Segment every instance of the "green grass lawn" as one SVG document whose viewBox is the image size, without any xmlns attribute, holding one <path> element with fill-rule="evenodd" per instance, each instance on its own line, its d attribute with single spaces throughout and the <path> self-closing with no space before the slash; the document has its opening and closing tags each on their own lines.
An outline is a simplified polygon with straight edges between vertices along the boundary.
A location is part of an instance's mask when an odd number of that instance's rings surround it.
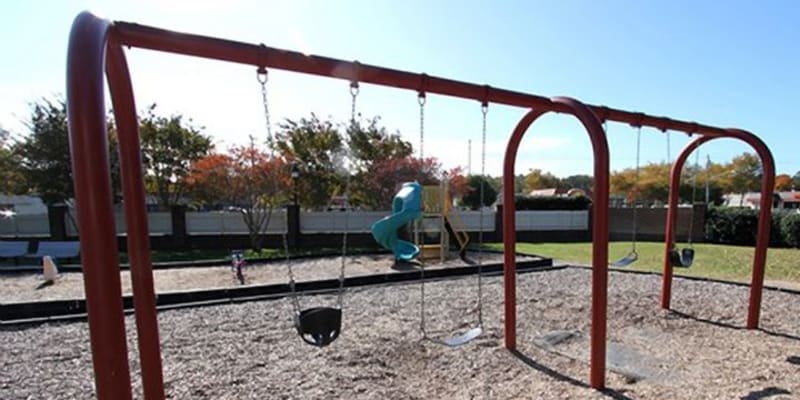
<svg viewBox="0 0 800 400">
<path fill-rule="evenodd" d="M 749 282 L 751 274 L 754 249 L 749 247 L 709 244 L 695 244 L 695 262 L 690 268 L 674 268 L 675 275 L 698 276 Z M 591 261 L 591 243 L 518 243 L 516 249 L 520 252 L 550 257 L 556 260 L 588 265 Z M 767 259 L 766 280 L 800 282 L 800 249 L 769 249 Z M 663 242 L 637 242 L 638 261 L 625 269 L 662 272 Z M 632 246 L 629 242 L 610 242 L 609 247 L 609 260 L 614 261 L 626 255 Z M 496 243 L 489 245 L 493 248 L 501 249 L 503 244 Z"/>
</svg>

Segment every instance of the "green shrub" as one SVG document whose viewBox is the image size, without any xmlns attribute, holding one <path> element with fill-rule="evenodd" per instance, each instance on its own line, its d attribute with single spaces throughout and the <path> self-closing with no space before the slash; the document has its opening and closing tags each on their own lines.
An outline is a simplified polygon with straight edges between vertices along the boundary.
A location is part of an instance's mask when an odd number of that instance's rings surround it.
<svg viewBox="0 0 800 400">
<path fill-rule="evenodd" d="M 778 210 L 774 209 L 772 212 L 772 220 L 770 232 L 770 247 L 786 247 L 787 245 L 786 240 L 783 233 L 782 223 L 783 219 L 791 214 L 785 210 Z"/>
<path fill-rule="evenodd" d="M 488 206 L 493 205 L 498 196 L 497 190 L 493 186 L 490 180 L 480 175 L 470 175 L 467 179 L 468 190 L 461 198 L 460 205 L 465 206 L 473 210 L 477 210 L 481 204 L 480 193 L 480 188 L 483 184 L 483 205 Z"/>
<path fill-rule="evenodd" d="M 517 210 L 587 210 L 591 204 L 591 200 L 587 197 L 582 196 L 572 197 L 550 196 L 522 196 L 518 195 L 515 199 L 515 205 Z"/>
<path fill-rule="evenodd" d="M 757 210 L 745 208 L 710 208 L 706 214 L 705 227 L 705 240 L 712 243 L 730 244 L 739 245 L 754 245 L 755 241 L 758 219 L 758 214 Z"/>
<path fill-rule="evenodd" d="M 790 246 L 795 247 L 800 247 L 800 214 L 796 213 L 789 213 L 784 216 L 781 221 L 781 232 L 785 243 Z"/>
</svg>

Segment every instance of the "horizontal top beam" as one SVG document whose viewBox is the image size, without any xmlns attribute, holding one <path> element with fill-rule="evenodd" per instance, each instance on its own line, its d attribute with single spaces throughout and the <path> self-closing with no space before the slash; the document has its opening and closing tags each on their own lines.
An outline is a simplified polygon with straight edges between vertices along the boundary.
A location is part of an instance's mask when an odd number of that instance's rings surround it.
<svg viewBox="0 0 800 400">
<path fill-rule="evenodd" d="M 134 47 L 265 67 L 342 79 L 354 82 L 374 84 L 412 90 L 422 93 L 433 93 L 475 100 L 485 104 L 494 103 L 530 108 L 542 108 L 559 112 L 570 112 L 565 107 L 546 97 L 433 76 L 347 61 L 273 48 L 265 46 L 198 35 L 182 33 L 126 22 L 114 22 L 112 32 L 121 44 Z M 718 127 L 616 109 L 605 106 L 588 105 L 598 118 L 638 126 L 652 127 L 664 131 L 670 130 L 709 136 L 726 136 L 726 130 Z"/>
</svg>

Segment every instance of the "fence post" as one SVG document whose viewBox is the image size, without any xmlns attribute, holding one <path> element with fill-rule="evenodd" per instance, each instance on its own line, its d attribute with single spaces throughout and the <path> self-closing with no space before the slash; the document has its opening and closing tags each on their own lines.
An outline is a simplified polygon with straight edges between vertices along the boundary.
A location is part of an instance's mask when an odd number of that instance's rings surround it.
<svg viewBox="0 0 800 400">
<path fill-rule="evenodd" d="M 187 209 L 185 205 L 173 205 L 170 209 L 171 219 L 172 237 L 173 245 L 177 248 L 184 248 L 187 243 L 186 213 Z"/>
<path fill-rule="evenodd" d="M 705 219 L 707 208 L 707 204 L 703 203 L 694 203 L 692 209 L 692 215 L 693 221 L 691 234 L 694 242 L 705 242 Z"/>
<path fill-rule="evenodd" d="M 503 204 L 496 204 L 495 220 L 494 223 L 493 241 L 498 242 L 502 242 L 503 240 L 502 236 L 503 228 L 502 218 L 503 212 Z"/>
<path fill-rule="evenodd" d="M 296 204 L 288 204 L 286 207 L 286 221 L 287 239 L 287 243 L 290 248 L 295 248 L 299 245 L 301 233 L 300 230 L 300 206 Z"/>
<path fill-rule="evenodd" d="M 57 241 L 63 241 L 67 239 L 67 232 L 66 219 L 68 207 L 64 204 L 48 205 L 48 216 L 50 236 L 51 239 Z"/>
<path fill-rule="evenodd" d="M 590 241 L 589 242 L 593 241 L 593 215 L 594 211 L 593 207 L 593 203 L 590 203 L 587 210 L 587 230 L 585 234 L 586 238 L 586 241 Z M 610 236 L 610 231 L 609 234 Z"/>
</svg>

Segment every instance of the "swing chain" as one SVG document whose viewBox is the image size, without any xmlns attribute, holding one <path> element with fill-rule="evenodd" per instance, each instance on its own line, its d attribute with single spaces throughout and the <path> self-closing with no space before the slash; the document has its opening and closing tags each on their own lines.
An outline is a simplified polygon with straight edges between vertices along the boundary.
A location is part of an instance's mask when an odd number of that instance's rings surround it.
<svg viewBox="0 0 800 400">
<path fill-rule="evenodd" d="M 421 161 L 424 160 L 424 108 L 426 104 L 426 96 L 425 92 L 420 91 L 418 94 L 418 102 L 420 107 L 420 111 L 419 115 L 420 123 L 419 133 L 420 147 L 419 152 Z"/>
<path fill-rule="evenodd" d="M 700 152 L 695 150 L 696 154 L 695 159 L 695 172 L 692 179 L 692 184 L 691 207 L 692 213 L 691 217 L 689 221 L 688 241 L 687 242 L 690 249 L 692 246 L 694 211 L 694 205 L 696 196 L 697 186 L 697 180 L 700 168 L 699 167 Z"/>
<path fill-rule="evenodd" d="M 265 121 L 268 136 L 267 139 L 267 144 L 270 150 L 270 160 L 274 160 L 275 156 L 275 152 L 274 139 L 271 127 L 267 85 L 268 79 L 268 71 L 263 67 L 259 67 L 257 71 L 257 80 L 260 84 Z M 295 315 L 299 315 L 301 311 L 299 300 L 296 294 L 296 282 L 289 253 L 289 249 L 287 235 L 287 231 L 285 230 L 281 233 L 282 240 L 282 244 L 285 260 L 287 266 L 289 278 L 289 284 L 291 295 L 291 301 L 293 310 Z M 277 191 L 278 183 L 277 173 L 273 173 L 273 187 Z"/>
<path fill-rule="evenodd" d="M 348 240 L 350 204 L 350 165 L 346 165 L 346 169 L 344 199 L 345 225 L 342 240 L 342 252 L 340 260 L 339 288 L 337 302 L 341 310 L 343 303 L 343 295 L 345 279 L 345 274 Z M 350 129 L 354 130 L 357 128 L 356 111 L 357 98 L 360 92 L 358 81 L 352 81 L 350 85 L 351 103 L 351 110 Z"/>
<path fill-rule="evenodd" d="M 426 331 L 425 310 L 425 263 L 424 254 L 425 230 L 424 217 L 415 221 L 414 226 L 415 234 L 415 241 L 421 246 L 419 259 L 420 265 L 420 328 L 423 339 L 429 339 Z M 424 157 L 424 108 L 426 104 L 426 96 L 424 91 L 418 92 L 419 114 L 420 162 L 420 185 L 423 184 L 422 180 L 424 176 L 424 171 L 422 170 Z"/>
<path fill-rule="evenodd" d="M 477 268 L 478 278 L 478 321 L 479 327 L 483 328 L 482 281 L 483 251 L 484 205 L 485 166 L 487 126 L 488 102 L 484 101 L 481 105 L 482 119 L 482 136 L 481 159 L 481 177 L 479 193 L 479 226 L 478 239 L 479 239 Z"/>
<path fill-rule="evenodd" d="M 640 170 L 641 135 L 642 126 L 638 124 L 637 128 L 636 143 L 636 156 L 635 161 L 636 163 L 633 195 L 633 219 L 632 223 L 633 227 L 632 234 L 632 251 L 636 253 L 636 244 L 638 229 L 637 219 L 638 207 Z"/>
<path fill-rule="evenodd" d="M 257 79 L 261 87 L 261 93 L 264 112 L 266 129 L 268 134 L 267 143 L 270 149 L 270 153 L 271 157 L 274 157 L 274 140 L 272 132 L 268 99 L 268 91 L 267 87 L 268 79 L 268 72 L 265 67 L 260 67 L 257 71 Z"/>
</svg>

